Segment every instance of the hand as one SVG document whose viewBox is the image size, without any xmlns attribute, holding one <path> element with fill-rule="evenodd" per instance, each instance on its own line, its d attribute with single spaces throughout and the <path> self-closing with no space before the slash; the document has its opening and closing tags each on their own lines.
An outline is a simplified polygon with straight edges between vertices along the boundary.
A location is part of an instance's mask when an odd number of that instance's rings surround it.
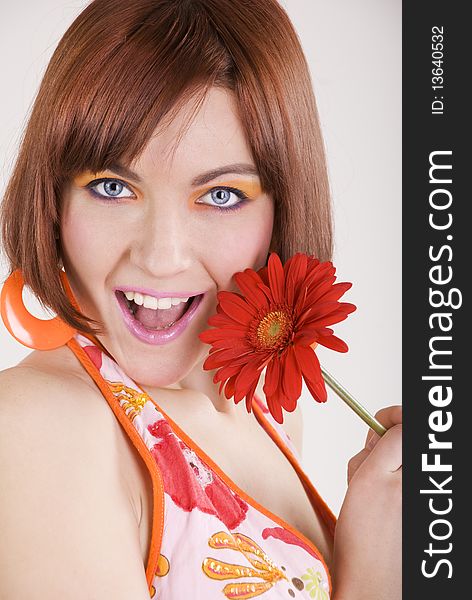
<svg viewBox="0 0 472 600">
<path fill-rule="evenodd" d="M 389 406 L 377 412 L 376 417 L 388 430 L 381 438 L 370 429 L 364 448 L 350 459 L 348 466 L 348 489 L 338 519 L 335 533 L 333 578 L 334 600 L 400 600 L 402 592 L 401 563 L 402 551 L 401 545 L 402 513 L 402 406 Z"/>
</svg>

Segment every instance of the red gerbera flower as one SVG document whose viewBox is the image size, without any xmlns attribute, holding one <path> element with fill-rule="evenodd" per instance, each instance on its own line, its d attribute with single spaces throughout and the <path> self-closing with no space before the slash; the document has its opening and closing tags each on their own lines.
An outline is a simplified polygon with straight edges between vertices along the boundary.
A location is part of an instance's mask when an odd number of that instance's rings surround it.
<svg viewBox="0 0 472 600">
<path fill-rule="evenodd" d="M 319 344 L 340 352 L 348 352 L 346 343 L 334 335 L 328 326 L 342 321 L 357 308 L 354 304 L 337 301 L 353 285 L 347 282 L 335 284 L 335 268 L 330 261 L 324 262 L 299 252 L 287 260 L 284 267 L 277 253 L 270 253 L 267 267 L 255 271 L 249 268 L 234 274 L 234 279 L 243 294 L 227 291 L 217 292 L 217 313 L 208 319 L 208 324 L 215 327 L 201 333 L 198 338 L 212 346 L 203 366 L 207 370 L 217 369 L 213 382 L 220 382 L 220 394 L 223 387 L 226 398 L 239 402 L 246 396 L 246 411 L 251 412 L 252 401 L 262 370 L 267 367 L 263 390 L 266 396 L 268 408 L 277 422 L 283 423 L 282 407 L 290 413 L 295 409 L 302 390 L 302 378 L 316 401 L 325 403 L 327 394 L 319 362 L 312 346 Z"/>
</svg>

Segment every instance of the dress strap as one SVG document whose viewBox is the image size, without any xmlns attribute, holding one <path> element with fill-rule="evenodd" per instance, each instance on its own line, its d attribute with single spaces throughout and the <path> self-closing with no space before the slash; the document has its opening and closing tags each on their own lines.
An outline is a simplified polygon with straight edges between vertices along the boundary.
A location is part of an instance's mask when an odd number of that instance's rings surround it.
<svg viewBox="0 0 472 600">
<path fill-rule="evenodd" d="M 308 494 L 313 507 L 318 512 L 325 523 L 331 536 L 334 536 L 337 519 L 324 500 L 320 495 L 301 466 L 298 459 L 282 438 L 281 435 L 271 423 L 261 407 L 261 400 L 254 394 L 252 406 L 255 416 L 260 424 L 277 445 L 289 461 L 295 470 Z"/>
<path fill-rule="evenodd" d="M 151 476 L 153 493 L 153 509 L 150 548 L 146 569 L 146 579 L 150 590 L 158 567 L 158 562 L 162 541 L 164 522 L 164 487 L 162 477 L 157 464 L 143 440 L 124 411 L 119 401 L 98 369 L 76 339 L 72 338 L 67 344 L 95 383 L 109 404 L 118 420 L 132 441 L 146 465 Z"/>
</svg>

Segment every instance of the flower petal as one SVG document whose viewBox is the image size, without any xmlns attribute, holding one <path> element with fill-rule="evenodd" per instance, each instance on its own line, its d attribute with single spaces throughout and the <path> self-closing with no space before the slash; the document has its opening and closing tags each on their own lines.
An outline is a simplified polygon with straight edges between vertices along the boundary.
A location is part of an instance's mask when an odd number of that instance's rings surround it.
<svg viewBox="0 0 472 600">
<path fill-rule="evenodd" d="M 348 315 L 342 311 L 338 310 L 326 315 L 319 318 L 306 324 L 306 327 L 312 329 L 321 326 L 325 327 L 326 326 L 341 322 L 346 319 Z"/>
<path fill-rule="evenodd" d="M 236 336 L 232 338 L 226 338 L 214 340 L 212 343 L 212 348 L 210 351 L 214 350 L 223 349 L 229 348 L 237 346 L 241 351 L 243 353 L 254 351 L 254 348 L 248 344 L 246 338 L 240 338 Z M 322 331 L 317 330 L 318 332 L 322 334 Z"/>
<path fill-rule="evenodd" d="M 318 402 L 322 402 L 326 401 L 327 397 L 326 391 L 320 365 L 316 354 L 311 347 L 297 346 L 295 349 L 297 360 L 302 372 L 304 380 L 309 390 Z"/>
<path fill-rule="evenodd" d="M 220 381 L 229 379 L 231 376 L 236 375 L 240 373 L 242 367 L 239 365 L 226 364 L 218 370 L 215 374 L 213 379 L 214 383 Z M 203 368 L 206 369 L 204 362 Z"/>
<path fill-rule="evenodd" d="M 357 306 L 351 303 L 343 302 L 344 303 L 340 303 L 340 305 L 346 314 L 349 314 L 357 310 Z"/>
<path fill-rule="evenodd" d="M 313 256 L 298 252 L 283 264 L 276 253 L 271 253 L 267 265 L 258 271 L 249 268 L 234 274 L 234 281 L 243 294 L 223 290 L 217 293 L 216 314 L 208 318 L 208 324 L 214 327 L 199 334 L 200 341 L 213 345 L 203 365 L 206 370 L 214 370 L 213 381 L 229 400 L 232 396 L 235 403 L 240 402 L 245 396 L 247 412 L 251 412 L 256 387 L 263 369 L 267 367 L 263 390 L 266 396 L 268 409 L 277 422 L 283 423 L 283 410 L 289 411 L 295 410 L 304 381 L 316 401 L 323 402 L 327 400 L 327 393 L 318 358 L 311 346 L 319 344 L 339 352 L 345 352 L 349 349 L 344 341 L 333 335 L 333 330 L 327 326 L 343 321 L 355 309 L 355 305 L 338 301 L 353 284 L 346 282 L 336 283 L 336 269 L 330 261 L 321 262 Z M 253 347 L 252 334 L 257 322 L 269 310 L 276 310 L 278 304 L 283 304 L 291 313 L 290 336 L 281 355 Z"/>
<path fill-rule="evenodd" d="M 224 393 L 226 398 L 229 399 L 234 395 L 234 386 L 237 375 L 234 375 L 228 379 L 225 386 Z"/>
<path fill-rule="evenodd" d="M 246 408 L 248 413 L 250 413 L 252 408 L 252 405 L 254 394 L 256 390 L 258 382 L 258 380 L 256 380 L 252 387 L 251 387 L 246 395 Z"/>
<path fill-rule="evenodd" d="M 301 394 L 302 388 L 302 376 L 293 346 L 288 346 L 284 357 L 284 361 L 282 364 L 282 388 L 284 393 L 291 401 L 296 403 Z"/>
<path fill-rule="evenodd" d="M 230 292 L 225 290 L 217 293 L 219 303 L 224 312 L 235 320 L 244 325 L 246 325 L 254 318 L 255 314 L 253 308 L 238 295 L 236 293 Z"/>
<path fill-rule="evenodd" d="M 268 286 L 263 283 L 259 283 L 258 285 L 257 283 L 258 288 L 263 291 L 266 296 L 269 303 L 274 302 L 274 300 L 272 292 L 269 286 Z"/>
<path fill-rule="evenodd" d="M 341 339 L 334 335 L 327 336 L 318 336 L 316 341 L 320 344 L 326 347 L 334 350 L 340 352 L 347 352 L 349 349 L 347 344 Z"/>
<path fill-rule="evenodd" d="M 310 289 L 314 289 L 326 281 L 330 281 L 331 285 L 336 279 L 335 268 L 329 263 L 323 263 L 318 267 L 308 274 L 305 281 Z"/>
<path fill-rule="evenodd" d="M 308 346 L 314 343 L 319 338 L 319 333 L 317 329 L 311 330 L 313 329 L 306 329 L 304 328 L 295 334 L 293 342 L 295 346 L 301 345 L 304 346 Z"/>
<path fill-rule="evenodd" d="M 279 398 L 279 393 L 277 390 L 272 396 L 266 396 L 267 406 L 271 414 L 276 421 L 281 424 L 283 423 L 283 417 L 282 410 Z"/>
<path fill-rule="evenodd" d="M 262 291 L 257 284 L 263 282 L 259 276 L 251 269 L 247 269 L 243 272 L 234 274 L 234 278 L 240 290 L 242 291 L 246 298 L 257 310 L 261 308 L 268 308 L 268 303 L 266 295 Z"/>
<path fill-rule="evenodd" d="M 288 412 L 292 412 L 296 409 L 298 398 L 291 398 L 285 394 L 281 393 L 279 401 L 284 410 Z"/>
<path fill-rule="evenodd" d="M 348 282 L 340 282 L 333 284 L 331 288 L 320 300 L 326 301 L 331 300 L 339 300 L 344 294 L 347 291 L 352 287 L 352 283 Z"/>
<path fill-rule="evenodd" d="M 286 261 L 284 268 L 286 274 L 285 277 L 286 302 L 292 307 L 296 298 L 301 290 L 307 270 L 308 259 L 306 255 L 301 253 L 297 253 Z"/>
<path fill-rule="evenodd" d="M 282 303 L 284 299 L 284 285 L 285 279 L 283 266 L 279 256 L 276 253 L 272 252 L 269 257 L 268 262 L 268 274 L 270 286 L 273 298 L 276 303 Z"/>
<path fill-rule="evenodd" d="M 340 304 L 335 301 L 331 302 L 325 302 L 317 303 L 313 305 L 308 309 L 304 311 L 297 321 L 297 328 L 306 327 L 310 327 L 312 322 L 316 321 L 323 317 L 328 316 L 332 314 L 340 308 Z"/>
<path fill-rule="evenodd" d="M 327 398 L 326 388 L 325 387 L 324 380 L 319 381 L 315 381 L 315 382 L 304 377 L 305 382 L 309 391 L 312 396 L 317 402 L 322 403 L 326 402 Z"/>
<path fill-rule="evenodd" d="M 226 364 L 239 365 L 245 364 L 248 360 L 250 358 L 249 353 L 242 353 L 236 348 L 226 348 L 226 349 L 214 351 L 209 354 L 205 361 L 205 370 L 212 370 L 220 367 Z"/>
<path fill-rule="evenodd" d="M 280 368 L 280 363 L 278 358 L 273 358 L 269 363 L 267 367 L 263 389 L 263 391 L 266 396 L 274 394 L 276 390 L 279 386 Z"/>
<path fill-rule="evenodd" d="M 247 327 L 234 320 L 223 312 L 212 315 L 208 320 L 208 324 L 215 327 L 231 328 L 242 332 L 246 332 Z"/>
<path fill-rule="evenodd" d="M 235 381 L 235 398 L 241 396 L 241 397 L 246 395 L 255 382 L 257 383 L 261 374 L 260 366 L 262 362 L 259 358 L 254 358 L 246 363 L 242 368 Z"/>
<path fill-rule="evenodd" d="M 305 283 L 308 287 L 312 288 L 316 287 L 323 281 L 327 279 L 332 279 L 333 283 L 336 279 L 335 274 L 336 269 L 333 267 L 332 263 L 328 261 L 329 262 L 321 263 L 315 267 L 310 270 L 309 271 L 305 279 Z"/>
<path fill-rule="evenodd" d="M 314 286 L 309 286 L 309 290 L 307 296 L 306 302 L 310 305 L 314 304 L 320 300 L 326 292 L 330 290 L 332 287 L 336 278 L 335 276 L 324 279 L 319 282 Z"/>
<path fill-rule="evenodd" d="M 243 334 L 240 330 L 238 330 L 227 328 L 214 328 L 205 330 L 198 335 L 200 340 L 206 343 L 212 343 L 217 340 L 226 339 L 241 338 Z"/>
<path fill-rule="evenodd" d="M 258 271 L 258 275 L 259 275 L 263 283 L 267 286 L 269 286 L 268 271 L 268 269 L 266 265 L 265 267 L 264 267 Z"/>
</svg>

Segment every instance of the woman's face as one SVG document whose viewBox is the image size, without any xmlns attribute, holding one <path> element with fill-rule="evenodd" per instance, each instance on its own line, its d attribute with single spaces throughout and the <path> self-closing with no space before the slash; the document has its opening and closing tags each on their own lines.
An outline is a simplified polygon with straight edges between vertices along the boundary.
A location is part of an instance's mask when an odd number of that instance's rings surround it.
<svg viewBox="0 0 472 600">
<path fill-rule="evenodd" d="M 64 266 L 78 303 L 85 314 L 102 322 L 107 330 L 100 340 L 130 377 L 145 385 L 161 387 L 172 385 L 188 374 L 207 354 L 209 347 L 198 339 L 197 335 L 208 327 L 207 320 L 216 311 L 216 295 L 219 290 L 237 290 L 231 275 L 248 267 L 258 270 L 263 266 L 270 248 L 274 215 L 272 198 L 261 191 L 259 178 L 230 92 L 217 88 L 212 88 L 173 152 L 177 136 L 193 105 L 185 105 L 168 127 L 156 132 L 137 160 L 127 170 L 116 164 L 111 171 L 79 174 L 65 192 L 62 205 L 61 230 Z M 156 301 L 162 296 L 173 299 Z M 180 297 L 189 301 L 177 303 Z"/>
</svg>

